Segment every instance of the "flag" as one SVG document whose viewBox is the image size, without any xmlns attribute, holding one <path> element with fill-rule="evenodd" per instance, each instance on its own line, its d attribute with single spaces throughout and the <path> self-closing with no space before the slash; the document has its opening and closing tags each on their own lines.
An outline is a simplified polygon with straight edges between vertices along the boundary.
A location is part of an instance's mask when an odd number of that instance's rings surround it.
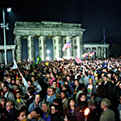
<svg viewBox="0 0 121 121">
<path fill-rule="evenodd" d="M 81 56 L 84 58 L 88 57 L 89 53 L 85 53 Z"/>
<path fill-rule="evenodd" d="M 94 56 L 95 52 L 89 52 L 89 56 L 91 57 Z"/>
<path fill-rule="evenodd" d="M 14 64 L 12 68 L 11 66 L 11 69 L 17 69 L 18 68 L 15 58 L 13 61 Z"/>
<path fill-rule="evenodd" d="M 106 42 L 106 32 L 105 27 L 103 31 L 104 31 L 104 38 L 103 36 L 104 40 L 104 45 Z"/>
<path fill-rule="evenodd" d="M 80 64 L 82 62 L 80 58 L 76 57 L 75 60 L 77 64 Z"/>
<path fill-rule="evenodd" d="M 64 44 L 64 48 L 63 46 L 62 51 L 65 51 L 67 48 L 71 48 L 71 43 L 70 42 L 66 42 L 68 43 Z"/>
</svg>

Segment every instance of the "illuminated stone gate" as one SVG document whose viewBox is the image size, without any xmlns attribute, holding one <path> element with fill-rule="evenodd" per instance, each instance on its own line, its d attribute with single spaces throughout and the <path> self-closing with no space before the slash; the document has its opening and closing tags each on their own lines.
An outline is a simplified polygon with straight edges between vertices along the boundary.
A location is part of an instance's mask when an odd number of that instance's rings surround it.
<svg viewBox="0 0 121 121">
<path fill-rule="evenodd" d="M 21 61 L 23 59 L 27 59 L 32 60 L 36 58 L 37 56 L 41 57 L 42 60 L 46 60 L 47 56 L 52 53 L 52 59 L 65 58 L 69 59 L 77 56 L 80 57 L 82 53 L 83 49 L 83 45 L 82 38 L 84 30 L 84 29 L 81 28 L 81 24 L 75 24 L 56 22 L 16 22 L 15 26 L 14 33 L 16 37 L 16 43 L 17 47 L 16 52 L 16 57 L 17 61 Z M 64 44 L 68 42 L 71 42 L 71 45 L 72 47 L 63 52 L 62 49 Z M 48 42 L 49 40 L 51 45 L 52 43 L 52 46 L 50 46 Z M 48 53 L 48 49 L 49 51 Z"/>
<path fill-rule="evenodd" d="M 109 45 L 107 44 L 84 44 L 82 39 L 83 33 L 85 30 L 81 28 L 81 24 L 76 24 L 57 22 L 16 22 L 15 26 L 14 33 L 16 37 L 16 57 L 17 61 L 27 60 L 31 60 L 32 61 L 36 59 L 38 58 L 36 57 L 41 57 L 42 60 L 52 59 L 53 60 L 61 58 L 65 58 L 68 59 L 78 57 L 80 58 L 83 53 L 84 48 L 85 49 L 88 49 L 88 51 L 93 51 L 91 50 L 95 49 L 96 55 L 96 57 L 100 58 L 104 58 L 108 57 L 108 52 Z M 71 43 L 71 48 L 69 48 L 63 52 L 62 49 L 65 43 L 66 43 L 69 42 Z"/>
</svg>

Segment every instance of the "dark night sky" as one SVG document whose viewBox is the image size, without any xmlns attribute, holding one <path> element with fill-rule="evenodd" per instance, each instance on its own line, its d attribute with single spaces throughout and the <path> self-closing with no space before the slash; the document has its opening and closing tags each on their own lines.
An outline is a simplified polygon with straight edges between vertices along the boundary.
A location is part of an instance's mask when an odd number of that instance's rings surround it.
<svg viewBox="0 0 121 121">
<path fill-rule="evenodd" d="M 89 41 L 87 42 L 94 41 L 103 41 L 104 30 L 105 30 L 106 40 L 109 41 L 121 41 L 121 0 L 36 0 L 32 1 L 28 0 L 5 0 L 1 0 L 1 6 L 6 5 L 12 6 L 15 8 L 14 13 L 16 16 L 16 20 L 20 20 L 33 21 L 31 20 L 38 21 L 56 21 L 63 22 L 80 23 L 82 24 L 85 29 L 86 27 L 86 31 L 84 34 L 84 41 Z"/>
</svg>

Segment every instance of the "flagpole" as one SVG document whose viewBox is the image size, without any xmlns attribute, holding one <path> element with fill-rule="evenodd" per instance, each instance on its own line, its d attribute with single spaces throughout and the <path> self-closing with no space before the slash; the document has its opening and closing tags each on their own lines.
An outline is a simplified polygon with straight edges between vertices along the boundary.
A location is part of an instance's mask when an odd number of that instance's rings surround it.
<svg viewBox="0 0 121 121">
<path fill-rule="evenodd" d="M 105 27 L 104 30 L 104 46 L 105 44 L 105 38 L 106 40 L 105 31 Z"/>
<path fill-rule="evenodd" d="M 5 11 L 3 7 L 3 28 L 4 40 L 4 57 L 5 65 L 7 65 L 7 55 L 6 42 L 6 31 L 5 18 Z"/>
<path fill-rule="evenodd" d="M 104 36 L 104 52 L 103 50 L 104 54 L 104 58 L 106 58 L 105 46 L 106 42 L 106 34 L 105 36 L 106 32 L 104 27 L 104 34 L 103 32 Z"/>
</svg>

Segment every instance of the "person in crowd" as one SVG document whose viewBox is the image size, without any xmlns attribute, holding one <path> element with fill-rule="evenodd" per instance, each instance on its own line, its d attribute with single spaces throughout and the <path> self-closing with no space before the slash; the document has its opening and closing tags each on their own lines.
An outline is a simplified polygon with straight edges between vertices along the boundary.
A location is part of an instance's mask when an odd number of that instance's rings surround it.
<svg viewBox="0 0 121 121">
<path fill-rule="evenodd" d="M 25 107 L 21 107 L 17 112 L 17 114 L 16 119 L 17 117 L 16 121 L 27 121 L 27 118 L 26 111 Z"/>
<path fill-rule="evenodd" d="M 27 91 L 26 97 L 25 95 L 24 98 L 26 101 L 26 106 L 29 107 L 29 106 L 33 101 L 35 97 L 34 96 L 34 92 L 35 92 L 34 88 L 30 87 L 29 87 Z"/>
<path fill-rule="evenodd" d="M 120 101 L 119 101 L 121 94 L 121 59 L 107 58 L 109 59 L 82 60 L 80 64 L 77 64 L 74 59 L 67 60 L 63 59 L 59 61 L 43 61 L 37 64 L 33 62 L 25 61 L 17 63 L 18 69 L 13 69 L 9 65 L 1 70 L 3 76 L 0 81 L 0 121 L 7 121 L 8 117 L 12 117 L 12 121 L 16 118 L 17 121 L 24 120 L 34 121 L 59 120 L 60 117 L 62 121 L 72 120 L 79 121 L 88 120 L 86 121 L 95 120 L 93 121 L 100 120 L 106 120 L 102 117 L 105 115 L 112 114 L 112 119 L 109 121 L 113 121 L 113 116 L 115 116 L 115 121 L 119 121 L 120 111 Z M 103 98 L 108 98 L 112 104 L 110 108 L 107 102 L 105 101 L 102 103 Z M 89 109 L 90 112 L 85 119 L 85 109 Z M 23 101 L 26 108 L 21 112 L 21 108 L 23 105 Z M 18 110 L 17 116 L 13 115 L 13 112 L 17 112 L 15 111 Z M 11 101 L 10 105 L 7 106 L 8 101 Z M 94 103 L 90 103 L 90 101 L 94 101 Z M 101 115 L 101 107 L 103 111 Z M 101 118 L 98 120 L 96 117 Z M 42 106 L 42 101 L 44 105 Z M 16 106 L 20 106 L 19 108 Z M 57 116 L 59 117 L 57 120 Z M 41 99 L 40 97 L 41 94 Z"/>
<path fill-rule="evenodd" d="M 63 115 L 60 114 L 59 109 L 57 105 L 53 105 L 53 103 L 50 107 L 51 121 L 64 121 L 64 119 Z"/>
<path fill-rule="evenodd" d="M 31 113 L 33 111 L 38 110 L 39 113 L 41 111 L 41 107 L 42 103 L 40 97 L 40 96 L 41 95 L 37 94 L 36 93 L 34 101 L 30 104 L 28 108 L 28 112 Z"/>
<path fill-rule="evenodd" d="M 89 114 L 87 114 L 87 121 L 92 121 L 93 118 L 93 121 L 99 121 L 100 114 L 100 110 L 98 110 L 97 106 L 94 100 L 91 100 L 88 102 Z"/>
<path fill-rule="evenodd" d="M 32 76 L 31 79 L 33 84 L 35 88 L 35 91 L 36 93 L 40 93 L 42 90 L 42 88 L 37 79 L 36 81 L 34 76 Z"/>
<path fill-rule="evenodd" d="M 11 101 L 15 103 L 15 96 L 13 92 L 11 91 L 10 90 L 8 86 L 7 85 L 6 83 L 3 88 L 4 96 L 6 99 Z"/>
<path fill-rule="evenodd" d="M 81 88 L 80 89 L 80 84 L 78 80 L 76 78 L 74 81 L 74 92 L 75 96 L 77 93 Z"/>
<path fill-rule="evenodd" d="M 16 103 L 15 101 L 16 107 L 18 110 L 22 108 L 21 107 L 25 106 L 26 105 L 24 100 L 21 96 L 20 92 L 18 91 L 16 94 Z"/>
<path fill-rule="evenodd" d="M 6 104 L 6 117 L 7 115 L 6 121 L 15 121 L 16 119 L 16 110 L 14 105 L 12 101 L 7 101 Z"/>
<path fill-rule="evenodd" d="M 49 107 L 46 103 L 42 103 L 42 109 L 41 107 L 42 111 L 41 116 L 44 121 L 51 121 L 51 116 L 49 111 Z"/>
<path fill-rule="evenodd" d="M 0 120 L 2 121 L 6 121 L 7 120 L 6 111 L 6 99 L 3 97 L 1 97 L 0 102 Z"/>
<path fill-rule="evenodd" d="M 77 116 L 77 121 L 81 121 L 79 120 L 84 121 L 85 120 L 84 113 L 85 108 L 89 107 L 88 106 L 87 97 L 85 93 L 80 93 L 78 99 L 78 101 L 77 105 L 78 103 L 77 108 L 77 112 L 76 116 L 77 114 L 76 118 Z"/>
<path fill-rule="evenodd" d="M 52 86 L 55 91 L 55 92 L 57 96 L 60 94 L 60 89 L 61 88 L 57 87 L 57 81 L 53 81 L 53 82 Z"/>
<path fill-rule="evenodd" d="M 119 120 L 121 121 L 121 95 L 119 98 L 118 110 Z"/>
<path fill-rule="evenodd" d="M 69 105 L 67 112 L 66 113 L 68 121 L 76 121 L 77 119 L 76 115 L 77 117 L 76 112 L 77 114 L 76 104 L 74 99 L 71 99 L 67 102 L 69 102 L 68 107 Z"/>
<path fill-rule="evenodd" d="M 23 83 L 22 82 L 21 78 L 20 77 L 18 78 L 17 76 L 16 82 L 16 86 L 20 88 L 21 92 L 21 93 L 24 97 L 26 94 L 26 89 Z"/>
<path fill-rule="evenodd" d="M 65 91 L 61 91 L 61 97 L 63 110 L 65 112 L 68 108 L 68 99 L 66 95 Z"/>
<path fill-rule="evenodd" d="M 54 88 L 52 87 L 48 87 L 47 91 L 46 102 L 50 104 L 52 104 L 54 99 L 56 99 L 56 95 L 54 91 Z"/>
<path fill-rule="evenodd" d="M 101 102 L 101 108 L 103 111 L 100 117 L 100 121 L 115 121 L 115 115 L 114 111 L 109 108 L 111 105 L 111 101 L 107 98 L 103 98 L 103 100 Z"/>
</svg>

